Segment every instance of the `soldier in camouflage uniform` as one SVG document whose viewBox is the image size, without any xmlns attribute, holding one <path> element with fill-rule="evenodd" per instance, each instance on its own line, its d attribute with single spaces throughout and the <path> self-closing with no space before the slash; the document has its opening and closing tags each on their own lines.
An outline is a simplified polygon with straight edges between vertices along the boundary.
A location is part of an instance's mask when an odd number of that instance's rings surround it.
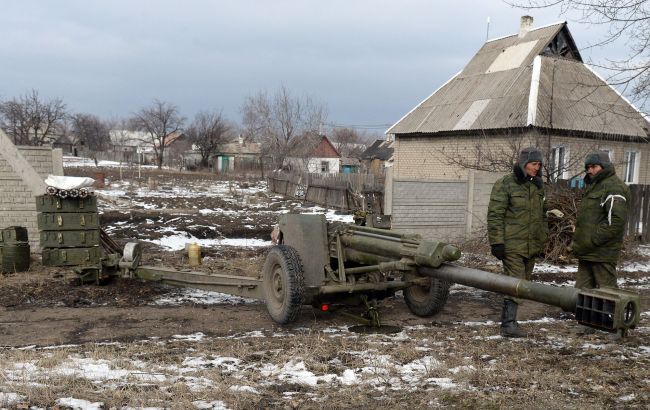
<svg viewBox="0 0 650 410">
<path fill-rule="evenodd" d="M 583 289 L 608 287 L 617 288 L 616 266 L 623 243 L 624 230 L 626 225 L 630 198 L 630 191 L 626 184 L 616 176 L 614 166 L 610 163 L 608 152 L 596 152 L 588 155 L 585 161 L 585 166 L 587 173 L 585 180 L 587 187 L 584 192 L 578 213 L 572 248 L 573 252 L 579 261 L 575 287 Z"/>
<path fill-rule="evenodd" d="M 496 182 L 492 189 L 487 218 L 489 239 L 492 254 L 503 262 L 504 274 L 521 279 L 530 280 L 536 258 L 543 250 L 548 234 L 548 228 L 545 214 L 544 191 L 541 168 L 543 159 L 541 152 L 534 148 L 526 148 L 519 154 L 517 163 L 513 167 L 513 173 L 505 176 Z M 516 320 L 518 300 L 505 296 L 501 318 L 501 335 L 508 337 L 525 337 L 526 333 L 518 326 Z"/>
</svg>

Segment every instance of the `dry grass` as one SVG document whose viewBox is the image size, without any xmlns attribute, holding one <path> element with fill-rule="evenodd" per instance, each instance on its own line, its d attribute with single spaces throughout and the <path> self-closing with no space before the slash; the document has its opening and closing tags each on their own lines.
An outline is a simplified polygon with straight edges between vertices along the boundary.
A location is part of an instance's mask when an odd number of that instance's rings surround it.
<svg viewBox="0 0 650 410">
<path fill-rule="evenodd" d="M 602 334 L 579 338 L 571 332 L 572 322 L 561 322 L 525 325 L 536 334 L 528 340 L 512 341 L 494 337 L 496 330 L 493 326 L 415 327 L 396 335 L 357 335 L 344 330 L 319 332 L 302 329 L 257 337 L 251 334 L 195 341 L 173 340 L 104 345 L 90 344 L 50 349 L 3 350 L 0 368 L 0 391 L 20 393 L 32 406 L 51 407 L 58 397 L 74 397 L 102 403 L 108 408 L 155 406 L 170 408 L 192 408 L 195 401 L 221 401 L 233 409 L 268 408 L 299 408 L 303 409 L 366 407 L 382 408 L 467 407 L 492 408 L 561 408 L 644 407 L 649 403 L 650 361 L 648 352 L 642 346 L 649 329 L 643 328 L 622 344 L 608 344 Z M 337 380 L 309 385 L 282 373 L 283 366 L 303 362 L 306 370 L 316 376 L 331 374 L 342 375 L 351 368 L 360 382 L 349 386 Z M 85 361 L 97 365 L 103 364 L 113 371 L 126 372 L 123 376 L 101 381 L 81 373 L 62 372 L 64 368 L 72 369 Z M 31 363 L 42 370 L 36 372 L 14 373 L 17 363 Z M 258 393 L 236 390 L 234 386 L 252 386 Z M 453 388 L 440 387 L 439 380 L 450 379 Z"/>
</svg>

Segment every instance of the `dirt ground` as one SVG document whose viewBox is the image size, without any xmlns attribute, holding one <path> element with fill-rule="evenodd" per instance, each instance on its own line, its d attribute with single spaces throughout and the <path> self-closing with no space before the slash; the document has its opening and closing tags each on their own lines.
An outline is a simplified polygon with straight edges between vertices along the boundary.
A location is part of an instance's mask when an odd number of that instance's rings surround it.
<svg viewBox="0 0 650 410">
<path fill-rule="evenodd" d="M 442 312 L 432 318 L 419 318 L 409 312 L 400 294 L 379 303 L 382 322 L 408 330 L 409 339 L 351 339 L 350 335 L 331 341 L 327 337 L 332 328 L 347 328 L 357 323 L 339 311 L 325 312 L 306 306 L 292 325 L 279 326 L 270 319 L 263 303 L 244 302 L 213 304 L 186 301 L 176 305 L 157 305 L 153 303 L 177 289 L 129 279 L 116 279 L 104 285 L 79 285 L 71 269 L 43 267 L 35 257 L 30 271 L 0 276 L 0 353 L 8 362 L 21 359 L 25 348 L 74 345 L 71 355 L 91 355 L 106 342 L 143 350 L 143 340 L 170 340 L 179 335 L 203 334 L 210 340 L 209 344 L 165 347 L 172 350 L 155 353 L 178 363 L 187 351 L 206 349 L 246 360 L 259 361 L 259 357 L 273 357 L 279 365 L 297 355 L 305 357 L 311 371 L 343 371 L 356 363 L 350 356 L 364 350 L 378 356 L 391 355 L 404 365 L 432 354 L 448 363 L 448 370 L 427 370 L 429 376 L 453 376 L 455 381 L 469 387 L 458 390 L 443 390 L 426 384 L 414 391 L 397 389 L 389 379 L 372 388 L 339 386 L 335 392 L 323 385 L 308 387 L 290 382 L 256 382 L 257 395 L 249 396 L 222 388 L 200 393 L 171 391 L 156 392 L 155 400 L 144 390 L 116 399 L 116 390 L 103 392 L 89 385 L 77 395 L 104 402 L 108 408 L 140 404 L 146 407 L 160 399 L 160 408 L 187 408 L 197 397 L 225 400 L 231 408 L 343 408 L 454 407 L 505 408 L 518 407 L 541 408 L 583 407 L 646 408 L 650 403 L 650 345 L 647 307 L 650 303 L 649 286 L 636 286 L 642 297 L 642 315 L 640 327 L 616 345 L 609 344 L 606 334 L 581 335 L 571 315 L 552 307 L 533 302 L 523 302 L 518 316 L 532 336 L 521 343 L 498 337 L 498 323 L 502 296 L 465 287 L 454 287 Z M 132 184 L 122 197 L 132 200 L 127 210 L 116 199 L 102 204 L 102 222 L 119 244 L 135 238 L 143 241 L 164 236 L 156 227 L 167 226 L 179 231 L 190 230 L 195 237 L 252 237 L 266 240 L 278 214 L 266 211 L 293 209 L 301 205 L 261 195 L 265 202 L 257 212 L 244 205 L 235 191 L 234 197 L 162 198 L 141 193 L 133 200 L 138 185 Z M 204 247 L 204 262 L 201 271 L 257 277 L 262 267 L 266 248 Z M 150 242 L 144 242 L 144 263 L 186 269 L 187 259 L 183 250 L 170 251 Z M 63 382 L 55 387 L 25 387 L 28 402 L 46 407 L 71 389 Z M 157 175 L 172 186 L 215 183 L 213 176 Z M 564 283 L 574 275 L 557 272 L 536 274 L 536 281 Z M 647 283 L 648 272 L 628 272 L 621 274 L 631 283 Z M 264 336 L 233 341 L 232 336 L 259 332 Z M 497 266 L 471 261 L 471 266 L 497 271 Z M 234 212 L 206 213 L 197 210 L 218 207 Z M 222 372 L 212 378 L 220 383 L 232 383 Z M 247 189 L 249 182 L 238 181 L 235 189 Z M 357 308 L 346 308 L 342 311 L 356 315 L 362 312 Z M 116 178 L 116 171 L 107 169 L 107 179 Z M 248 219 L 244 225 L 238 219 L 243 211 Z M 88 171 L 74 170 L 79 176 Z M 209 227 L 219 226 L 218 233 Z M 143 351 L 136 355 L 152 355 Z"/>
<path fill-rule="evenodd" d="M 116 279 L 103 286 L 76 284 L 75 275 L 64 269 L 44 268 L 35 263 L 32 272 L 1 276 L 0 281 L 0 332 L 3 346 L 45 345 L 138 340 L 149 337 L 169 337 L 175 334 L 200 332 L 215 336 L 251 330 L 272 330 L 280 327 L 272 322 L 263 303 L 244 303 L 237 305 L 205 305 L 186 303 L 180 306 L 151 306 L 155 300 L 174 290 L 174 288 L 128 279 Z M 433 318 L 419 318 L 410 313 L 401 297 L 386 299 L 379 305 L 383 323 L 400 326 L 424 324 L 446 327 L 462 321 L 498 320 L 501 297 L 490 292 L 480 293 L 465 291 L 461 288 L 451 294 L 444 310 Z M 335 312 L 327 313 L 305 306 L 293 327 L 307 327 L 321 329 L 333 326 L 354 325 L 354 321 Z M 522 307 L 521 319 L 545 317 L 561 318 L 565 316 L 559 309 L 531 302 Z M 360 309 L 346 308 L 348 313 L 359 314 Z"/>
</svg>

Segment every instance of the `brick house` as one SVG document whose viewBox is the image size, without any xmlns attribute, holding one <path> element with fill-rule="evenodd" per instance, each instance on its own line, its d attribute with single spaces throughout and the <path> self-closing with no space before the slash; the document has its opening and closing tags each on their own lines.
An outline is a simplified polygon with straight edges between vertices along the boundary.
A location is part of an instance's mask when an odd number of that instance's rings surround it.
<svg viewBox="0 0 650 410">
<path fill-rule="evenodd" d="M 510 168 L 516 152 L 526 146 L 538 146 L 545 154 L 545 172 L 552 179 L 570 179 L 583 170 L 583 160 L 587 152 L 597 149 L 608 150 L 618 173 L 627 183 L 650 184 L 650 148 L 649 144 L 650 124 L 644 115 L 584 63 L 565 22 L 532 29 L 532 17 L 524 16 L 518 34 L 487 41 L 465 67 L 386 131 L 395 137 L 392 200 L 394 228 L 416 228 L 429 237 L 440 233 L 447 238 L 469 233 L 484 221 L 491 183 Z"/>
</svg>

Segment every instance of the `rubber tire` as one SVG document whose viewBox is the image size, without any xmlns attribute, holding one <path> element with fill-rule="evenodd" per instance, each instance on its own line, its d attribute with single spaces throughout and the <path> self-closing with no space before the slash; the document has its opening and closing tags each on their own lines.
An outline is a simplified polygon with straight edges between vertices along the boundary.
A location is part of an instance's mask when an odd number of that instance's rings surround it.
<svg viewBox="0 0 650 410">
<path fill-rule="evenodd" d="M 429 277 L 430 283 L 429 287 L 424 287 L 415 285 L 404 289 L 403 293 L 406 304 L 410 311 L 417 316 L 424 317 L 429 317 L 435 315 L 444 308 L 449 294 L 450 283 L 446 281 Z M 405 279 L 420 277 L 413 275 L 406 275 Z"/>
<path fill-rule="evenodd" d="M 304 269 L 298 253 L 294 248 L 286 245 L 277 245 L 272 247 L 267 255 L 263 269 L 263 286 L 265 301 L 268 313 L 277 324 L 286 324 L 294 321 L 303 304 L 304 298 Z"/>
</svg>

